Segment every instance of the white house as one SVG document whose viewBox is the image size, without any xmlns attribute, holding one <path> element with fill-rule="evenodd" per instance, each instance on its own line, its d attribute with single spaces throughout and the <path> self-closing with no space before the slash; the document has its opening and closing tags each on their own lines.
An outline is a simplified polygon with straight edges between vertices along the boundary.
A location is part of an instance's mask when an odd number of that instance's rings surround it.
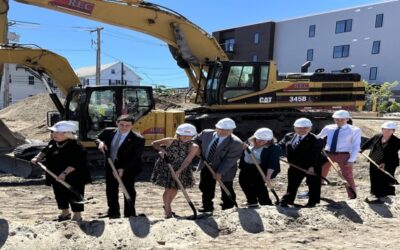
<svg viewBox="0 0 400 250">
<path fill-rule="evenodd" d="M 34 76 L 22 66 L 14 64 L 9 64 L 9 91 L 11 103 L 14 103 L 18 101 L 27 97 L 41 93 L 47 92 L 46 88 L 42 82 L 42 81 L 38 79 Z M 4 75 L 3 75 L 1 88 L 0 95 L 0 108 L 3 108 L 4 86 Z M 51 79 L 47 79 L 51 85 L 52 83 Z"/>
<path fill-rule="evenodd" d="M 400 34 L 399 30 L 400 18 L 400 1 L 396 0 L 344 9 L 276 22 L 274 50 L 274 56 L 280 72 L 298 72 L 302 64 L 307 60 L 311 61 L 310 71 L 324 67 L 326 71 L 339 70 L 345 68 L 351 68 L 352 72 L 360 73 L 363 79 L 371 83 L 391 82 L 400 80 L 400 72 L 398 68 L 398 61 L 400 57 Z"/>
<path fill-rule="evenodd" d="M 100 74 L 100 85 L 122 85 L 122 80 L 124 85 L 128 85 L 139 86 L 142 79 L 130 68 L 121 62 L 114 62 L 107 64 L 102 64 Z M 86 67 L 80 68 L 75 71 L 81 81 L 82 85 L 88 85 L 92 86 L 96 85 L 95 77 L 96 73 L 96 66 L 90 66 Z"/>
</svg>

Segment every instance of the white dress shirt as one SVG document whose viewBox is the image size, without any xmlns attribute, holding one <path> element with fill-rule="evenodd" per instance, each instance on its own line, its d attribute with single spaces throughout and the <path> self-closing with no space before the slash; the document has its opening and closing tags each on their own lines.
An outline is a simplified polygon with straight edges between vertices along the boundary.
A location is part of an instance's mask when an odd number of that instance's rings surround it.
<svg viewBox="0 0 400 250">
<path fill-rule="evenodd" d="M 347 124 L 343 126 L 339 131 L 337 144 L 336 148 L 336 152 L 346 152 L 350 153 L 350 157 L 348 162 L 354 162 L 360 149 L 361 139 L 361 130 L 357 127 Z M 327 143 L 325 147 L 325 151 L 330 151 L 333 135 L 335 131 L 338 127 L 335 123 L 324 127 L 321 131 L 317 136 L 319 138 L 323 138 L 327 137 Z"/>
</svg>

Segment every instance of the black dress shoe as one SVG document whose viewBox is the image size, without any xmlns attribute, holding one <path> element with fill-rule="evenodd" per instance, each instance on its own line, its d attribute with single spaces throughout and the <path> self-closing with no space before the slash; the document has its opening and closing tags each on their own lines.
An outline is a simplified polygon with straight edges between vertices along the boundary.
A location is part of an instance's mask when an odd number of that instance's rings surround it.
<svg viewBox="0 0 400 250">
<path fill-rule="evenodd" d="M 213 212 L 214 209 L 212 208 L 202 208 L 198 209 L 198 212 L 205 213 L 209 212 Z"/>
<path fill-rule="evenodd" d="M 282 207 L 286 207 L 284 208 L 289 207 L 289 204 L 287 202 L 283 201 L 282 201 L 278 204 Z"/>
<path fill-rule="evenodd" d="M 310 208 L 317 206 L 316 205 L 316 203 L 308 203 L 303 207 Z"/>
<path fill-rule="evenodd" d="M 100 214 L 99 218 L 105 218 L 116 219 L 121 217 L 120 214 L 107 214 L 109 213 L 101 215 Z"/>
</svg>

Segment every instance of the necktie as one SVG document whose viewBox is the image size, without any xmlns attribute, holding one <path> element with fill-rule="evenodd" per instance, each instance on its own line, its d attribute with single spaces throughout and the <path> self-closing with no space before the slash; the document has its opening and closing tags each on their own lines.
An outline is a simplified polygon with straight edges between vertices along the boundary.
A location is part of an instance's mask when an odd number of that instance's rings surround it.
<svg viewBox="0 0 400 250">
<path fill-rule="evenodd" d="M 302 138 L 300 137 L 302 136 L 297 135 L 297 137 L 295 141 L 292 145 L 292 148 L 295 149 L 299 144 L 300 143 Z"/>
<path fill-rule="evenodd" d="M 207 157 L 207 162 L 211 163 L 213 161 L 215 154 L 216 150 L 219 140 L 219 138 L 217 137 L 211 146 Z"/>
<path fill-rule="evenodd" d="M 339 131 L 341 127 L 338 127 L 335 131 L 333 135 L 332 140 L 330 147 L 330 152 L 336 152 L 336 150 L 338 138 Z"/>
<path fill-rule="evenodd" d="M 120 141 L 122 136 L 121 133 L 117 132 L 117 136 L 115 140 L 113 142 L 111 146 L 111 155 L 110 155 L 112 160 L 115 161 L 116 157 L 117 159 L 117 154 L 119 147 Z"/>
</svg>

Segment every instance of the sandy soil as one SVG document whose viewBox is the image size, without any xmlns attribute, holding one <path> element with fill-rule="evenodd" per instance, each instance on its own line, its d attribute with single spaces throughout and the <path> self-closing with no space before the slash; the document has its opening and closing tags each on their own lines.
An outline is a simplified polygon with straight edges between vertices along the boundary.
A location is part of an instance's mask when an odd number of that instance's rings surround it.
<svg viewBox="0 0 400 250">
<path fill-rule="evenodd" d="M 328 177 L 332 184 L 322 187 L 323 202 L 314 208 L 268 206 L 252 209 L 241 206 L 246 201 L 236 179 L 235 188 L 238 198 L 239 208 L 222 211 L 218 208 L 211 217 L 206 216 L 196 220 L 184 219 L 193 213 L 180 192 L 172 208 L 181 218 L 164 219 L 162 207 L 162 189 L 151 184 L 144 178 L 137 183 L 137 213 L 145 213 L 144 217 L 114 219 L 98 219 L 98 213 L 106 212 L 105 185 L 100 173 L 94 177 L 94 182 L 87 186 L 86 197 L 93 197 L 86 206 L 83 222 L 56 222 L 52 221 L 59 213 L 50 187 L 44 186 L 43 179 L 24 179 L 0 173 L 0 249 L 189 249 L 366 249 L 398 249 L 400 232 L 396 227 L 400 222 L 400 198 L 388 197 L 383 204 L 368 204 L 363 199 L 369 195 L 369 186 L 368 165 L 364 159 L 360 158 L 355 166 L 354 171 L 359 198 L 355 200 L 348 200 L 343 184 L 332 171 Z M 30 112 L 22 114 L 14 111 L 5 109 L 0 112 L 0 118 L 5 119 L 7 124 L 14 124 L 18 131 L 29 136 L 33 133 L 38 135 L 37 139 L 48 137 L 44 124 L 45 118 L 34 115 L 28 118 Z M 382 122 L 376 121 L 355 120 L 355 124 L 363 129 L 364 135 L 369 136 L 378 131 Z M 286 172 L 287 166 L 282 164 L 282 172 L 274 182 L 274 186 L 279 196 L 283 195 L 286 189 Z M 198 188 L 187 190 L 196 207 L 200 207 L 201 195 Z M 43 108 L 50 109 L 48 105 L 44 103 L 45 97 L 30 100 L 43 105 L 36 107 L 32 106 L 32 110 Z M 299 205 L 306 204 L 306 199 L 296 199 Z M 148 166 L 143 174 L 148 176 L 152 168 Z M 25 116 L 26 124 L 15 117 Z M 214 203 L 219 204 L 219 191 Z M 300 191 L 305 191 L 306 187 L 302 186 Z M 196 173 L 197 182 L 200 176 Z"/>
</svg>

